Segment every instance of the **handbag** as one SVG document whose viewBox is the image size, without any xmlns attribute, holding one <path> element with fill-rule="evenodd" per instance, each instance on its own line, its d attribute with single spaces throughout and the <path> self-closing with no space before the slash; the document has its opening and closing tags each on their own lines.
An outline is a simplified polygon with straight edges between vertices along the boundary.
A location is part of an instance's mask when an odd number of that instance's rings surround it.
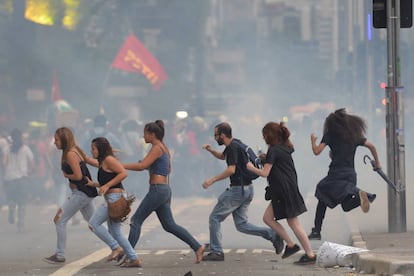
<svg viewBox="0 0 414 276">
<path fill-rule="evenodd" d="M 108 202 L 108 215 L 111 220 L 117 222 L 121 222 L 125 221 L 128 217 L 128 215 L 131 211 L 131 205 L 134 201 L 135 200 L 135 196 L 133 195 L 129 196 L 126 198 L 122 195 L 117 201 L 113 202 Z"/>
</svg>

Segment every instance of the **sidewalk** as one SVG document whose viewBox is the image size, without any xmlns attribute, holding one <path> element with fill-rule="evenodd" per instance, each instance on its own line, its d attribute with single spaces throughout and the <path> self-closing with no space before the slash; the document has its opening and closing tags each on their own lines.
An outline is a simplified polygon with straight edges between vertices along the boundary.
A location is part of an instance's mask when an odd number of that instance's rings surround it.
<svg viewBox="0 0 414 276">
<path fill-rule="evenodd" d="M 414 232 L 412 231 L 402 233 L 378 233 L 370 232 L 358 233 L 353 233 L 351 237 L 353 246 L 370 250 L 370 251 L 353 255 L 352 261 L 353 264 L 358 271 L 372 274 L 383 275 L 414 275 Z"/>
</svg>

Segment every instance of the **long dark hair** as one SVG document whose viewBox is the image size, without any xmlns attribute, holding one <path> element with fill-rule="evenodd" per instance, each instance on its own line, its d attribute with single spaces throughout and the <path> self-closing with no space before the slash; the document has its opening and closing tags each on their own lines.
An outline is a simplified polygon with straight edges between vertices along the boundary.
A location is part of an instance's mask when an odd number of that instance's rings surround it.
<svg viewBox="0 0 414 276">
<path fill-rule="evenodd" d="M 113 152 L 113 150 L 108 140 L 104 137 L 97 137 L 92 140 L 92 144 L 95 145 L 98 151 L 98 155 L 97 159 L 100 165 L 102 163 L 104 159 L 108 156 L 115 156 Z"/>
<path fill-rule="evenodd" d="M 151 122 L 146 124 L 144 128 L 144 130 L 149 132 L 150 133 L 154 133 L 156 138 L 162 142 L 165 134 L 164 122 L 161 120 L 156 120 L 155 122 Z"/>
<path fill-rule="evenodd" d="M 287 127 L 286 127 L 284 122 L 277 123 L 275 122 L 269 122 L 263 127 L 262 132 L 265 141 L 268 145 L 273 146 L 278 144 L 282 144 L 288 146 L 289 148 L 293 148 L 293 145 L 289 138 L 290 136 L 290 132 Z"/>
<path fill-rule="evenodd" d="M 332 113 L 325 119 L 323 134 L 329 133 L 336 139 L 343 141 L 357 142 L 359 139 L 364 137 L 366 132 L 367 127 L 365 121 L 361 117 L 354 115 L 348 114 L 345 109 L 346 108 L 341 108 Z"/>
<path fill-rule="evenodd" d="M 23 139 L 21 131 L 18 129 L 13 129 L 11 132 L 11 141 L 12 139 L 11 146 L 11 152 L 13 153 L 17 153 L 23 145 Z"/>
</svg>

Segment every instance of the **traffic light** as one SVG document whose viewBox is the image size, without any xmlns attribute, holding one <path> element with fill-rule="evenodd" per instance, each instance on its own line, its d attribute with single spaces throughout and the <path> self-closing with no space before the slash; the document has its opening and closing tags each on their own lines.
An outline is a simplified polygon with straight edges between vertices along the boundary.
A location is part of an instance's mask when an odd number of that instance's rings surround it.
<svg viewBox="0 0 414 276">
<path fill-rule="evenodd" d="M 387 28 L 387 0 L 373 0 L 373 8 L 372 6 L 373 14 L 373 24 L 374 28 Z M 412 0 L 400 0 L 400 28 L 412 28 L 412 12 L 413 14 Z"/>
</svg>

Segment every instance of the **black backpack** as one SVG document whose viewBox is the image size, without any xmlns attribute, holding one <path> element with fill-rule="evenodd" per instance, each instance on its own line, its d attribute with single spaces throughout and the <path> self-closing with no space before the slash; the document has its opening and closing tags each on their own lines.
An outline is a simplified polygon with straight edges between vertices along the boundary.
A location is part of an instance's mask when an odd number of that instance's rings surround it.
<svg viewBox="0 0 414 276">
<path fill-rule="evenodd" d="M 250 181 L 252 181 L 260 177 L 256 174 L 248 170 L 246 164 L 250 161 L 257 168 L 262 168 L 262 163 L 260 159 L 253 150 L 252 148 L 245 144 L 240 140 L 234 138 L 233 140 L 239 147 L 242 152 L 242 156 L 243 162 L 242 166 L 238 166 L 239 169 L 242 175 Z"/>
</svg>

